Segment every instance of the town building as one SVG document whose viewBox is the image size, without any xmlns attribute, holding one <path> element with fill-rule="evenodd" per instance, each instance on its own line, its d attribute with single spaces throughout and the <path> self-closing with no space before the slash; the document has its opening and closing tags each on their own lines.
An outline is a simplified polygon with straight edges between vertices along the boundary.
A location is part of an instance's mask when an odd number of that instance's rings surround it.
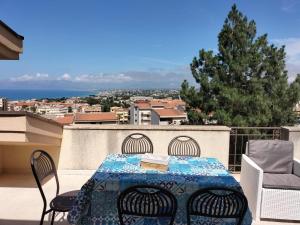
<svg viewBox="0 0 300 225">
<path fill-rule="evenodd" d="M 54 118 L 60 117 L 64 117 L 64 115 L 68 113 L 69 109 L 69 108 L 64 105 L 42 105 L 37 107 L 36 112 L 44 117 L 53 119 Z"/>
<path fill-rule="evenodd" d="M 11 103 L 10 106 L 11 111 L 25 111 L 34 113 L 36 112 L 36 108 L 38 104 L 37 102 L 33 101 L 24 101 L 26 102 L 21 101 L 19 102 Z"/>
<path fill-rule="evenodd" d="M 0 98 L 0 111 L 8 111 L 8 103 L 6 98 Z"/>
<path fill-rule="evenodd" d="M 152 118 L 151 120 L 152 111 L 156 109 L 175 109 L 182 112 L 185 112 L 185 104 L 182 100 L 176 99 L 175 100 L 169 99 L 153 99 L 150 101 L 137 101 L 132 104 L 130 108 L 130 124 L 139 125 L 148 125 L 152 124 Z"/>
<path fill-rule="evenodd" d="M 128 110 L 127 108 L 117 107 L 111 107 L 110 110 L 110 112 L 112 112 L 116 113 L 116 115 L 118 119 L 118 123 L 121 124 L 127 124 L 129 122 L 129 118 L 127 117 L 129 117 Z"/>
<path fill-rule="evenodd" d="M 108 112 L 102 112 L 100 113 L 77 113 L 75 114 L 74 123 L 77 124 L 116 124 L 118 123 L 118 119 L 116 115 L 116 113 Z"/>
<path fill-rule="evenodd" d="M 153 100 L 153 97 L 139 96 L 133 96 L 131 97 L 130 98 L 131 103 L 132 102 L 141 101 L 149 101 Z"/>
<path fill-rule="evenodd" d="M 102 109 L 100 104 L 96 104 L 91 106 L 89 105 L 84 105 L 80 107 L 81 109 L 80 111 L 83 113 L 97 113 L 101 112 Z"/>
<path fill-rule="evenodd" d="M 151 123 L 151 106 L 148 101 L 137 101 L 139 102 L 135 102 L 130 108 L 130 124 L 139 125 L 150 125 Z"/>
<path fill-rule="evenodd" d="M 151 118 L 151 124 L 154 125 L 181 125 L 182 123 L 187 121 L 187 115 L 185 112 L 175 109 L 152 109 Z"/>
</svg>

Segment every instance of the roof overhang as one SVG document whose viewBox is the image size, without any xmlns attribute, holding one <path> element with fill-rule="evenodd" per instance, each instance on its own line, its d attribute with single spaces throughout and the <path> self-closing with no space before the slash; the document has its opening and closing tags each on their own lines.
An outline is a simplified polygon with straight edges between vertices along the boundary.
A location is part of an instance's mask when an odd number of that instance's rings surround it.
<svg viewBox="0 0 300 225">
<path fill-rule="evenodd" d="M 42 117 L 35 115 L 31 113 L 23 112 L 0 112 L 0 145 L 33 145 L 37 144 L 39 145 L 56 146 L 60 146 L 62 138 L 63 129 L 62 125 L 52 120 L 46 119 Z"/>
<path fill-rule="evenodd" d="M 2 21 L 0 19 L 0 60 L 18 60 L 19 58 L 19 54 L 23 53 L 23 43 L 24 37 L 18 34 L 8 26 Z"/>
<path fill-rule="evenodd" d="M 94 123 L 109 122 L 116 122 L 119 120 L 115 119 L 109 119 L 105 120 L 75 120 L 75 123 Z"/>
</svg>

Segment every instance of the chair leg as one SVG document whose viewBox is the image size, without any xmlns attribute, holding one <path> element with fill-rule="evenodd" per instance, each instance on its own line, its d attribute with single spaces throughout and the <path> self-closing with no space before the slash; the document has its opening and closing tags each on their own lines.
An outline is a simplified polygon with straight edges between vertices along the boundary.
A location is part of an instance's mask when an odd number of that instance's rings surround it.
<svg viewBox="0 0 300 225">
<path fill-rule="evenodd" d="M 45 213 L 43 212 L 41 217 L 40 224 L 41 225 L 43 225 Z"/>
<path fill-rule="evenodd" d="M 55 216 L 55 211 L 52 211 L 51 225 L 53 225 Z"/>
</svg>

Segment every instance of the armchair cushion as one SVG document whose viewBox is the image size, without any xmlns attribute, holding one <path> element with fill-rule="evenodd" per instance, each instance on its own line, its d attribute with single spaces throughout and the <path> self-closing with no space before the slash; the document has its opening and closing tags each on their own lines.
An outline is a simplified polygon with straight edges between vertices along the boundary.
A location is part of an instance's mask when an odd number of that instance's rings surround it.
<svg viewBox="0 0 300 225">
<path fill-rule="evenodd" d="M 248 156 L 266 173 L 290 174 L 292 174 L 293 168 L 293 154 L 294 150 L 293 147 L 293 142 L 280 140 L 250 140 L 248 143 Z"/>
<path fill-rule="evenodd" d="M 264 173 L 263 178 L 263 188 L 280 189 L 296 190 L 300 190 L 300 177 L 293 174 L 278 174 Z"/>
</svg>

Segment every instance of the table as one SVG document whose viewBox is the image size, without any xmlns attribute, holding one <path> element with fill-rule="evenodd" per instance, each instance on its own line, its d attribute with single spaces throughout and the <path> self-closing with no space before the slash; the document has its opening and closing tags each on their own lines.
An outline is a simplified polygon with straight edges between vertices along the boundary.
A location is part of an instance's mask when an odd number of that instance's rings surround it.
<svg viewBox="0 0 300 225">
<path fill-rule="evenodd" d="M 82 187 L 71 210 L 68 215 L 68 220 L 71 224 L 82 225 L 115 225 L 119 223 L 117 208 L 117 198 L 120 192 L 131 186 L 139 184 L 148 184 L 157 185 L 166 188 L 174 194 L 178 202 L 178 207 L 174 224 L 179 225 L 186 224 L 186 202 L 190 195 L 197 190 L 207 187 L 226 187 L 241 190 L 239 183 L 234 179 L 220 162 L 216 158 L 190 157 L 185 156 L 183 157 L 170 156 L 169 169 L 167 172 L 161 172 L 154 170 L 143 170 L 140 166 L 141 155 L 127 155 L 113 154 L 108 156 L 92 177 Z M 248 210 L 243 222 L 244 225 L 250 225 L 252 220 L 250 212 Z M 232 221 L 225 221 L 219 218 L 213 224 L 232 224 Z M 150 224 L 141 217 L 137 224 L 144 225 Z M 157 220 L 157 225 L 163 225 L 164 223 Z M 206 221 L 201 221 L 197 224 L 206 224 Z M 209 218 L 200 218 L 206 220 Z"/>
</svg>

